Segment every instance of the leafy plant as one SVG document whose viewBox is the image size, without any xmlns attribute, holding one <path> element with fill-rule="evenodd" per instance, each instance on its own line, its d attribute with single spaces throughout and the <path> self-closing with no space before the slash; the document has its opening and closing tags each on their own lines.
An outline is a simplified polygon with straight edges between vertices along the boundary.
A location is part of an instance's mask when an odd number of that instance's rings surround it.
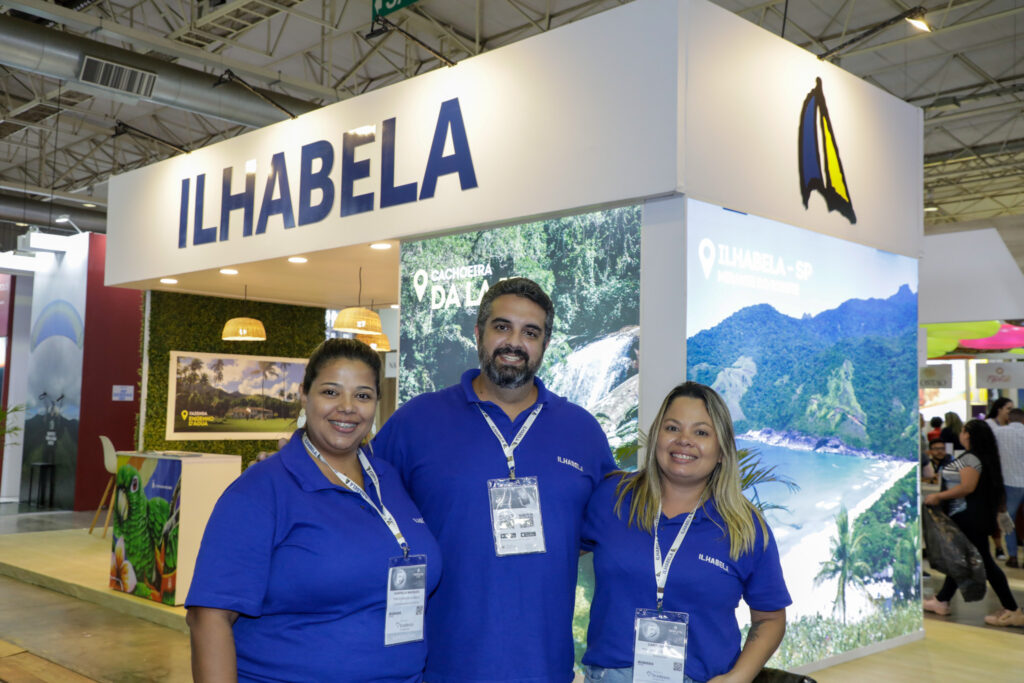
<svg viewBox="0 0 1024 683">
<path fill-rule="evenodd" d="M 737 455 L 742 491 L 752 490 L 751 502 L 762 512 L 770 509 L 785 510 L 785 506 L 767 502 L 760 499 L 756 486 L 769 483 L 779 483 L 783 485 L 791 492 L 800 491 L 799 485 L 789 477 L 776 473 L 776 466 L 763 466 L 760 452 L 755 449 L 744 449 L 737 449 Z"/>
<path fill-rule="evenodd" d="M 870 570 L 866 563 L 859 559 L 862 534 L 854 529 L 849 522 L 849 515 L 845 505 L 841 505 L 840 509 L 835 518 L 837 531 L 830 541 L 831 558 L 822 562 L 819 571 L 814 580 L 815 586 L 827 579 L 838 578 L 834 607 L 841 609 L 842 623 L 846 624 L 846 598 L 848 586 L 864 587 Z"/>
<path fill-rule="evenodd" d="M 21 425 L 10 425 L 11 418 L 18 413 L 24 412 L 24 405 L 15 405 L 7 408 L 0 407 L 0 445 L 6 442 L 7 438 L 16 435 L 22 431 Z M 10 445 L 14 445 L 17 443 L 12 441 Z"/>
</svg>

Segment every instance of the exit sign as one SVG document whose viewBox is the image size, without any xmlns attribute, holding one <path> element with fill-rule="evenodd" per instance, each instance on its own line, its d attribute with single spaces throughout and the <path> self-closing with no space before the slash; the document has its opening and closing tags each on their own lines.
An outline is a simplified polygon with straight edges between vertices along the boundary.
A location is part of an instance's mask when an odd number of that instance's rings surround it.
<svg viewBox="0 0 1024 683">
<path fill-rule="evenodd" d="M 372 0 L 372 18 L 375 23 L 377 18 L 407 7 L 415 3 L 418 0 Z"/>
</svg>

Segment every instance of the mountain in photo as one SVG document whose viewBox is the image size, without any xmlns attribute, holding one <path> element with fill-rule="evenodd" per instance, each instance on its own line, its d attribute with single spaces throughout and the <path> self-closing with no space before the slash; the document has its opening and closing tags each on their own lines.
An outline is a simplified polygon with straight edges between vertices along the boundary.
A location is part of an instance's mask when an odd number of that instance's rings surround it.
<svg viewBox="0 0 1024 683">
<path fill-rule="evenodd" d="M 689 378 L 712 386 L 723 395 L 732 412 L 738 433 L 765 429 L 805 441 L 809 435 L 834 444 L 836 439 L 848 447 L 908 459 L 916 458 L 917 400 L 917 296 L 905 285 L 887 299 L 850 299 L 834 309 L 797 319 L 783 314 L 766 303 L 741 309 L 711 329 L 702 331 L 687 340 Z"/>
</svg>

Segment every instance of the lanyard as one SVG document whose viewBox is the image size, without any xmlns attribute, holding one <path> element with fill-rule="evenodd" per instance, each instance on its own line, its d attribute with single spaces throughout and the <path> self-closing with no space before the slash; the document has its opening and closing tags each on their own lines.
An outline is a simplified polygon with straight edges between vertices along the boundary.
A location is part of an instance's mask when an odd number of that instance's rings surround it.
<svg viewBox="0 0 1024 683">
<path fill-rule="evenodd" d="M 478 404 L 477 406 L 481 414 L 498 440 L 505 455 L 509 471 L 510 480 L 515 480 L 515 466 L 514 451 L 530 429 L 542 408 L 543 404 L 539 403 L 530 414 L 513 440 L 512 444 L 508 444 L 498 428 L 490 416 Z"/>
<path fill-rule="evenodd" d="M 330 469 L 346 487 L 356 493 L 368 504 L 374 509 L 388 527 L 403 551 L 405 557 L 409 556 L 409 547 L 396 521 L 384 504 L 381 490 L 378 478 L 369 461 L 360 448 L 358 452 L 359 461 L 376 488 L 380 499 L 380 507 L 378 507 L 364 489 L 344 474 L 336 470 L 323 456 L 310 441 L 307 434 L 303 433 L 302 440 L 307 451 Z"/>
<path fill-rule="evenodd" d="M 664 592 L 670 567 L 679 548 L 690 527 L 695 514 L 695 510 L 688 515 L 677 535 L 663 563 L 658 538 L 658 526 L 662 512 L 660 503 L 654 523 L 653 531 L 654 541 L 654 567 L 657 586 L 657 608 L 661 612 L 664 596 Z"/>
</svg>

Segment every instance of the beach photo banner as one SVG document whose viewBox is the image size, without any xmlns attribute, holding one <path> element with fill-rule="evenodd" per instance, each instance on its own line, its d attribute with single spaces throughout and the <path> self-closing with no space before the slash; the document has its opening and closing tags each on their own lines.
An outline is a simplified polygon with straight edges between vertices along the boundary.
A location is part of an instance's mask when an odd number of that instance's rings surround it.
<svg viewBox="0 0 1024 683">
<path fill-rule="evenodd" d="M 307 359 L 170 351 L 166 430 L 165 440 L 263 440 L 289 437 L 296 427 L 295 421 L 300 409 L 301 387 Z"/>
<path fill-rule="evenodd" d="M 743 491 L 762 510 L 776 538 L 793 605 L 788 610 L 787 636 L 771 664 L 788 669 L 921 630 L 918 488 L 917 260 L 692 200 L 687 201 L 687 378 L 712 386 L 722 395 L 730 409 L 746 474 L 762 473 L 767 478 Z M 736 616 L 750 621 L 744 604 Z"/>
</svg>

